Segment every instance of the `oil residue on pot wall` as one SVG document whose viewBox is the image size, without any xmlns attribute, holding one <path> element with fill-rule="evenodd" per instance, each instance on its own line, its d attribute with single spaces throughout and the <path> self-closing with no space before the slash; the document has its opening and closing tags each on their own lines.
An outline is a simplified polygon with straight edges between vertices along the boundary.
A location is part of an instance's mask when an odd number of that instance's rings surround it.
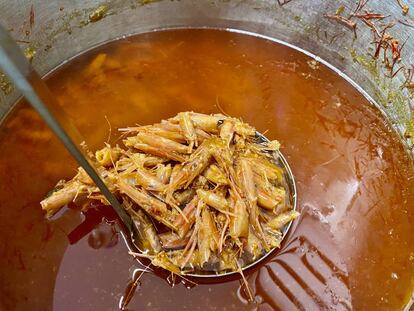
<svg viewBox="0 0 414 311">
<path fill-rule="evenodd" d="M 401 142 L 384 119 L 357 90 L 331 70 L 298 52 L 274 42 L 240 34 L 210 30 L 176 30 L 141 35 L 111 43 L 74 59 L 49 78 L 49 84 L 68 114 L 72 116 L 86 137 L 92 149 L 100 147 L 107 138 L 110 124 L 112 143 L 119 143 L 117 128 L 137 124 L 151 124 L 182 111 L 192 110 L 207 113 L 224 111 L 230 115 L 242 118 L 272 139 L 279 139 L 297 180 L 300 217 L 292 228 L 281 249 L 264 267 L 248 275 L 248 281 L 256 302 L 248 304 L 238 281 L 197 286 L 189 290 L 180 284 L 172 288 L 163 280 L 151 274 L 145 274 L 129 308 L 140 310 L 263 310 L 370 309 L 381 310 L 400 309 L 408 300 L 413 288 L 414 242 L 412 227 L 414 212 L 414 170 Z M 22 103 L 2 124 L 0 138 L 0 218 L 0 306 L 6 310 L 31 308 L 65 310 L 115 310 L 135 264 L 122 243 L 112 238 L 113 230 L 104 223 L 73 245 L 69 245 L 67 236 L 83 219 L 78 210 L 68 209 L 53 221 L 46 221 L 38 203 L 58 179 L 71 177 L 77 166 L 32 109 Z"/>
</svg>

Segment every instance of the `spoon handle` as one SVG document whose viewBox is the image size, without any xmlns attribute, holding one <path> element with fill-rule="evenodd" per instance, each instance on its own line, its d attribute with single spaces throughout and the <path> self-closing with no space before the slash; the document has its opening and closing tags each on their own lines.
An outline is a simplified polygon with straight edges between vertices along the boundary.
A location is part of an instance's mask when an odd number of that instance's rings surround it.
<svg viewBox="0 0 414 311">
<path fill-rule="evenodd" d="M 9 77 L 15 85 L 61 141 L 70 153 L 85 170 L 92 179 L 111 205 L 128 231 L 132 233 L 133 224 L 131 219 L 115 196 L 112 194 L 101 178 L 93 163 L 83 150 L 78 147 L 84 140 L 80 133 L 72 121 L 63 110 L 54 96 L 23 54 L 19 47 L 1 24 L 0 27 L 0 67 Z"/>
</svg>

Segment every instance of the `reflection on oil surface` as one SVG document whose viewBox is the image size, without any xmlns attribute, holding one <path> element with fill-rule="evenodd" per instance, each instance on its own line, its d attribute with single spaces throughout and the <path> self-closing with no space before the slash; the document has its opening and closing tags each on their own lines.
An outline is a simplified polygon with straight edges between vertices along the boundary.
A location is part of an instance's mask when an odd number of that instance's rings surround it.
<svg viewBox="0 0 414 311">
<path fill-rule="evenodd" d="M 294 50 L 265 40 L 238 34 L 211 30 L 180 30 L 146 34 L 112 43 L 79 57 L 54 74 L 48 82 L 65 109 L 76 121 L 92 148 L 99 148 L 107 138 L 110 124 L 112 143 L 119 137 L 116 128 L 136 124 L 151 124 L 182 111 L 191 110 L 207 113 L 224 111 L 230 115 L 242 118 L 272 139 L 279 139 L 297 180 L 300 216 L 293 226 L 280 251 L 264 266 L 248 275 L 248 280 L 256 301 L 249 305 L 238 281 L 197 286 L 189 290 L 180 284 L 172 288 L 164 281 L 151 274 L 144 274 L 129 308 L 135 310 L 312 310 L 329 309 L 388 310 L 399 309 L 406 303 L 413 288 L 414 252 L 414 236 L 411 231 L 414 218 L 414 169 L 399 140 L 382 118 L 357 91 L 335 73 Z M 22 104 L 2 125 L 0 136 L 0 219 L 0 308 L 6 310 L 29 308 L 39 310 L 115 310 L 135 265 L 110 225 L 102 222 L 100 215 L 85 216 L 92 232 L 86 236 L 71 234 L 71 246 L 67 235 L 85 219 L 77 210 L 68 209 L 54 221 L 45 221 L 38 202 L 58 179 L 72 176 L 77 166 L 32 109 Z"/>
</svg>

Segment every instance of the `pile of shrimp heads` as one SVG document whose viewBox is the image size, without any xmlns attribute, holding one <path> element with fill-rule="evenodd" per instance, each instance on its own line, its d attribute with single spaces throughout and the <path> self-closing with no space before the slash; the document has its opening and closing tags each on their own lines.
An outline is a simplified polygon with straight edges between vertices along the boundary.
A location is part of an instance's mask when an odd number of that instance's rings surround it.
<svg viewBox="0 0 414 311">
<path fill-rule="evenodd" d="M 237 271 L 279 246 L 283 236 L 283 228 L 299 215 L 288 203 L 286 183 L 283 170 L 274 160 L 280 146 L 277 141 L 265 142 L 258 140 L 256 129 L 238 119 L 219 114 L 209 115 L 191 112 L 183 112 L 174 117 L 156 124 L 118 129 L 125 134 L 122 147 L 107 145 L 90 156 L 99 168 L 99 172 L 111 191 L 117 196 L 133 220 L 143 246 L 143 255 L 151 259 L 151 263 L 177 274 L 186 274 L 198 271 L 211 271 L 218 273 Z M 60 181 L 52 193 L 40 203 L 50 217 L 68 203 L 74 202 L 86 208 L 95 200 L 108 204 L 106 200 L 83 169 L 79 168 L 75 177 L 68 181 Z"/>
</svg>

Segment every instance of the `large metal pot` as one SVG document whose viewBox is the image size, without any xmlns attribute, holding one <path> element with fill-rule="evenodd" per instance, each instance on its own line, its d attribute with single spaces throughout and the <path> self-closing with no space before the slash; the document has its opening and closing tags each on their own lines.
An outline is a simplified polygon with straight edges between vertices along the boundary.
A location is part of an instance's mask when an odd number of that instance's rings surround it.
<svg viewBox="0 0 414 311">
<path fill-rule="evenodd" d="M 80 53 L 104 42 L 128 35 L 146 32 L 156 29 L 179 27 L 204 27 L 236 29 L 278 39 L 286 42 L 318 56 L 344 73 L 370 97 L 386 115 L 409 149 L 413 151 L 414 135 L 414 120 L 411 112 L 414 107 L 412 88 L 401 88 L 406 78 L 401 72 L 392 79 L 387 77 L 387 71 L 380 62 L 374 63 L 371 56 L 374 52 L 367 47 L 372 40 L 372 34 L 368 27 L 357 27 L 357 38 L 349 29 L 324 17 L 327 12 L 334 14 L 341 4 L 347 12 L 352 12 L 356 5 L 355 1 L 293 0 L 289 1 L 257 0 L 248 1 L 236 0 L 194 1 L 190 0 L 172 1 L 142 0 L 76 1 L 59 0 L 53 1 L 33 1 L 1 1 L 0 6 L 0 20 L 17 40 L 32 60 L 34 66 L 41 74 L 45 74 L 57 66 Z M 402 40 L 409 38 L 404 47 L 400 64 L 408 67 L 414 63 L 414 28 L 398 23 L 392 29 L 392 33 Z M 0 120 L 10 111 L 19 96 L 5 76 L 0 71 Z M 403 15 L 396 1 L 371 1 L 368 6 L 374 11 L 394 15 L 399 19 L 408 23 L 413 23 L 413 17 Z"/>
</svg>

